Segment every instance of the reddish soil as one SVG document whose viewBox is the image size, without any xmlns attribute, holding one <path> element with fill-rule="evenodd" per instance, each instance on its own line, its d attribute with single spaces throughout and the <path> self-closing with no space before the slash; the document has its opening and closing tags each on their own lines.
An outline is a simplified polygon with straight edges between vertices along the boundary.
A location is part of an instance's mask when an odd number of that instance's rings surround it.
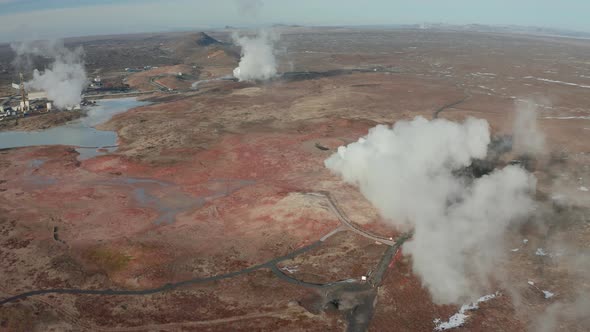
<svg viewBox="0 0 590 332">
<path fill-rule="evenodd" d="M 526 226 L 507 235 L 507 245 L 521 249 L 514 254 L 508 251 L 500 269 L 508 275 L 509 285 L 495 284 L 489 292 L 500 290 L 503 295 L 472 311 L 463 331 L 523 331 L 533 326 L 552 304 L 569 305 L 588 290 L 588 282 L 560 258 L 535 256 L 536 247 L 556 245 L 564 239 L 579 251 L 587 250 L 590 236 L 585 220 L 590 195 L 577 189 L 590 183 L 586 120 L 555 119 L 555 117 L 588 116 L 590 98 L 583 88 L 524 78 L 530 75 L 583 84 L 579 72 L 589 44 L 524 37 L 446 33 L 368 31 L 356 34 L 327 30 L 320 33 L 298 32 L 284 35 L 297 59 L 294 70 L 320 70 L 382 66 L 400 71 L 361 73 L 290 82 L 279 80 L 264 84 L 218 82 L 200 90 L 154 97 L 154 103 L 116 116 L 99 128 L 118 131 L 120 147 L 115 153 L 79 162 L 75 150 L 62 146 L 0 150 L 0 291 L 2 298 L 30 290 L 53 288 L 111 289 L 142 289 L 179 281 L 241 270 L 313 243 L 341 225 L 338 220 L 322 203 L 301 193 L 328 190 L 351 220 L 373 233 L 392 238 L 401 232 L 391 227 L 354 187 L 343 183 L 322 164 L 341 145 L 355 141 L 378 123 L 389 124 L 419 115 L 431 118 L 436 109 L 470 96 L 465 102 L 441 113 L 439 117 L 457 120 L 471 115 L 488 119 L 495 133 L 509 133 L 514 99 L 546 94 L 552 105 L 542 109 L 540 125 L 546 134 L 549 153 L 538 160 L 540 210 L 547 219 L 559 221 L 549 227 Z M 0 329 L 15 331 L 113 330 L 122 331 L 159 330 L 248 331 L 256 330 L 309 331 L 342 331 L 347 323 L 339 313 L 309 313 L 303 305 L 318 294 L 277 279 L 267 268 L 234 278 L 147 296 L 43 295 L 0 306 Z M 459 305 L 437 306 L 412 270 L 411 257 L 396 257 L 380 289 L 370 331 L 431 331 L 436 317 L 445 320 L 458 311 Z M 292 275 L 308 281 L 320 282 L 361 277 L 377 264 L 385 247 L 350 232 L 340 232 L 312 251 L 279 265 L 297 269 Z M 190 72 L 194 67 L 180 64 L 130 75 L 128 82 L 133 88 L 151 90 L 150 77 L 169 80 L 179 72 Z M 586 322 L 564 314 L 558 325 L 569 331 L 584 331 Z M 547 198 L 556 193 L 568 195 L 573 206 L 553 209 Z M 205 66 L 200 75 L 216 77 L 232 69 L 229 64 Z M 529 279 L 559 295 L 546 300 L 526 283 Z M 330 52 L 316 52 L 332 40 Z M 524 237 L 530 240 L 528 247 L 520 247 Z M 281 68 L 287 68 L 287 60 L 281 59 Z M 564 42 L 569 54 L 562 54 Z"/>
<path fill-rule="evenodd" d="M 153 69 L 132 74 L 127 77 L 126 83 L 133 89 L 141 91 L 151 91 L 157 88 L 150 82 L 151 78 L 162 77 L 162 80 L 165 76 L 167 78 L 161 83 L 168 87 L 168 85 L 164 83 L 170 83 L 168 77 L 176 77 L 180 73 L 188 74 L 192 72 L 193 68 L 188 65 L 177 65 L 173 66 L 168 66 L 160 67 Z M 170 88 L 174 88 L 172 85 Z"/>
</svg>

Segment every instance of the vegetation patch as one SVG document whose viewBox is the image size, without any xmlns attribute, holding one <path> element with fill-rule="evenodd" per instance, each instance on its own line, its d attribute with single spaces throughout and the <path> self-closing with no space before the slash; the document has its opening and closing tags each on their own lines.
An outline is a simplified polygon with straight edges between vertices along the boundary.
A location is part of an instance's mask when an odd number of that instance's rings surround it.
<svg viewBox="0 0 590 332">
<path fill-rule="evenodd" d="M 116 250 L 102 247 L 90 249 L 84 256 L 85 260 L 103 270 L 109 273 L 116 272 L 124 269 L 128 264 L 131 261 L 132 257 Z"/>
</svg>

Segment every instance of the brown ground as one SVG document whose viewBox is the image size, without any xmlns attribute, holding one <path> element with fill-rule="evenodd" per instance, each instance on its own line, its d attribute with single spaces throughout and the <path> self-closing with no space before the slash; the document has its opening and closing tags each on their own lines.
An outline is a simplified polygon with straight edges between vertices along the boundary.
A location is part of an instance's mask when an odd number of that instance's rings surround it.
<svg viewBox="0 0 590 332">
<path fill-rule="evenodd" d="M 30 116 L 18 119 L 18 123 L 16 119 L 8 120 L 0 121 L 0 131 L 27 131 L 42 130 L 61 125 L 84 116 L 84 113 L 80 111 L 62 111 L 58 112 L 54 112 Z"/>
<path fill-rule="evenodd" d="M 571 303 L 588 289 L 588 281 L 569 269 L 565 259 L 535 256 L 536 247 L 548 248 L 565 238 L 577 252 L 588 250 L 589 229 L 586 216 L 590 195 L 577 188 L 590 182 L 587 135 L 590 125 L 587 120 L 553 119 L 549 117 L 589 116 L 590 95 L 586 88 L 539 81 L 527 76 L 584 84 L 590 74 L 590 66 L 585 59 L 590 43 L 574 40 L 502 35 L 419 31 L 294 30 L 283 34 L 282 41 L 288 52 L 280 56 L 282 70 L 316 70 L 385 67 L 393 72 L 360 73 L 293 82 L 279 81 L 260 85 L 220 81 L 197 91 L 153 97 L 156 103 L 118 115 L 99 128 L 118 131 L 121 146 L 116 153 L 79 162 L 69 147 L 37 147 L 0 151 L 0 292 L 4 298 L 27 290 L 52 288 L 117 289 L 143 289 L 177 281 L 240 270 L 290 252 L 315 241 L 339 226 L 336 216 L 301 192 L 329 190 L 353 222 L 387 237 L 396 234 L 355 188 L 344 184 L 324 168 L 323 161 L 339 146 L 356 140 L 377 123 L 390 123 L 420 115 L 430 117 L 437 108 L 470 96 L 465 102 L 439 115 L 453 120 L 475 115 L 489 120 L 495 133 L 509 133 L 515 98 L 534 98 L 543 104 L 540 125 L 547 135 L 549 155 L 538 162 L 539 197 L 560 192 L 570 196 L 576 207 L 556 211 L 547 202 L 545 216 L 555 222 L 551 227 L 525 227 L 508 234 L 508 246 L 518 248 L 525 237 L 531 241 L 516 253 L 509 252 L 502 267 L 509 282 L 489 289 L 503 294 L 472 312 L 464 331 L 521 331 L 531 327 L 550 305 Z M 311 314 L 297 303 L 315 294 L 280 280 L 265 269 L 246 275 L 154 295 L 134 297 L 54 295 L 34 297 L 0 307 L 0 328 L 17 331 L 44 330 L 172 331 L 181 330 L 224 331 L 228 330 L 341 331 L 346 327 L 343 317 L 336 313 Z M 411 269 L 411 258 L 398 258 L 389 271 L 380 290 L 370 331 L 430 331 L 435 318 L 448 319 L 459 307 L 435 305 Z M 358 278 L 376 265 L 384 247 L 348 231 L 331 236 L 321 247 L 280 265 L 298 269 L 292 275 L 314 282 Z M 565 315 L 558 326 L 567 331 L 585 331 L 588 322 Z M 139 89 L 148 88 L 150 72 L 131 75 L 127 83 Z M 231 72 L 232 65 L 222 64 L 198 67 L 215 77 Z M 558 295 L 547 300 L 527 284 L 528 279 Z M 161 68 L 163 74 L 190 69 L 185 65 Z M 134 177 L 165 183 L 137 182 Z M 54 227 L 58 227 L 59 242 L 54 239 Z M 331 150 L 317 149 L 316 143 Z"/>
<path fill-rule="evenodd" d="M 151 91 L 158 88 L 150 82 L 150 78 L 160 78 L 159 81 L 165 78 L 172 78 L 176 79 L 176 77 L 179 73 L 190 74 L 195 70 L 191 66 L 185 65 L 176 65 L 174 66 L 166 66 L 137 73 L 133 73 L 128 77 L 126 82 L 132 89 L 140 91 Z M 160 82 L 165 86 L 176 89 L 179 87 L 167 85 L 169 82 Z M 189 83 L 185 88 L 191 87 Z"/>
</svg>

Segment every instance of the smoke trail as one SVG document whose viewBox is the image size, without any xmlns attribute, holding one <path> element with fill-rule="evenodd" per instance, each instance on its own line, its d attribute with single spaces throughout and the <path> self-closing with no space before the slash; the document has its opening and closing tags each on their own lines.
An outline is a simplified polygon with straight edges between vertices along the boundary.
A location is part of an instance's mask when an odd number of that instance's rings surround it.
<svg viewBox="0 0 590 332">
<path fill-rule="evenodd" d="M 383 217 L 397 227 L 412 226 L 415 231 L 413 239 L 405 245 L 405 253 L 412 255 L 413 271 L 419 275 L 437 303 L 457 303 L 476 298 L 486 284 L 495 264 L 502 255 L 502 238 L 509 225 L 524 218 L 533 210 L 534 203 L 529 194 L 535 190 L 536 179 L 520 167 L 510 166 L 473 180 L 460 177 L 456 171 L 470 165 L 472 159 L 485 159 L 490 138 L 488 121 L 471 118 L 460 124 L 440 119 L 429 121 L 419 116 L 411 121 L 399 121 L 392 127 L 380 125 L 370 130 L 367 136 L 345 147 L 339 147 L 338 152 L 325 161 L 326 167 L 343 178 L 346 182 L 358 186 L 365 197 L 379 210 Z"/>
<path fill-rule="evenodd" d="M 83 52 L 82 48 L 71 50 L 67 49 L 61 41 L 56 42 L 43 42 L 12 44 L 11 46 L 17 56 L 15 63 L 26 64 L 31 65 L 31 56 L 40 56 L 51 59 L 53 62 L 46 68 L 42 71 L 35 69 L 33 73 L 33 79 L 25 83 L 28 89 L 32 89 L 46 91 L 49 99 L 53 101 L 56 107 L 61 108 L 75 105 L 80 103 L 82 98 L 81 94 L 87 82 L 87 77 L 83 61 Z"/>
<path fill-rule="evenodd" d="M 273 31 L 262 30 L 253 38 L 245 36 L 241 37 L 237 34 L 233 34 L 234 41 L 242 47 L 240 63 L 238 67 L 234 69 L 233 75 L 241 81 L 266 80 L 271 78 L 277 75 L 277 64 L 274 51 L 274 43 L 278 41 L 279 35 Z"/>
</svg>

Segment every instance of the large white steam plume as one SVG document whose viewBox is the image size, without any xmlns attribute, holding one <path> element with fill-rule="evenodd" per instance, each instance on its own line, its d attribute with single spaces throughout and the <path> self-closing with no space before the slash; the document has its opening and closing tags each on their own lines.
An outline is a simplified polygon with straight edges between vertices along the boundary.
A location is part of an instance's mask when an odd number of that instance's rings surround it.
<svg viewBox="0 0 590 332">
<path fill-rule="evenodd" d="M 233 38 L 236 43 L 241 46 L 241 58 L 238 67 L 233 70 L 233 75 L 241 81 L 266 80 L 276 76 L 277 72 L 277 64 L 274 51 L 274 44 L 278 39 L 278 33 L 272 31 L 262 30 L 254 37 L 240 36 L 234 33 Z"/>
<path fill-rule="evenodd" d="M 39 42 L 35 43 L 24 43 L 11 45 L 17 56 L 17 59 L 29 59 L 25 61 L 30 63 L 30 56 L 40 56 L 51 59 L 53 62 L 46 68 L 42 71 L 35 69 L 33 73 L 33 79 L 25 83 L 28 89 L 41 90 L 46 92 L 49 99 L 53 101 L 56 107 L 61 108 L 75 105 L 80 103 L 82 99 L 81 95 L 87 82 L 87 77 L 83 61 L 83 52 L 82 48 L 71 50 L 67 49 L 62 42 Z"/>
<path fill-rule="evenodd" d="M 502 236 L 511 223 L 522 219 L 532 211 L 534 203 L 530 195 L 536 184 L 535 178 L 524 170 L 515 166 L 509 166 L 477 179 L 460 178 L 454 171 L 469 166 L 474 158 L 485 158 L 490 140 L 489 126 L 485 120 L 470 118 L 460 124 L 441 119 L 430 121 L 418 116 L 412 121 L 399 121 L 392 127 L 380 125 L 370 130 L 367 136 L 345 147 L 340 147 L 337 152 L 324 162 L 327 167 L 346 181 L 359 187 L 364 196 L 372 203 L 389 222 L 401 227 L 411 226 L 415 230 L 413 239 L 405 245 L 405 252 L 413 257 L 413 270 L 419 275 L 437 303 L 458 303 L 480 295 L 480 287 L 486 284 L 494 265 L 502 255 Z"/>
</svg>

